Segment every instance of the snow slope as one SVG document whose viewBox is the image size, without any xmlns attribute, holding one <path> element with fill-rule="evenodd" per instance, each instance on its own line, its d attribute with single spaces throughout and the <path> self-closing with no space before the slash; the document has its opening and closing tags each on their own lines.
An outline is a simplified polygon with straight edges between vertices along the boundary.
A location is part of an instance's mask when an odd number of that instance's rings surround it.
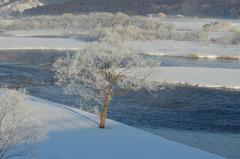
<svg viewBox="0 0 240 159">
<path fill-rule="evenodd" d="M 107 129 L 101 129 L 97 128 L 97 122 L 98 118 L 92 114 L 62 105 L 43 100 L 33 97 L 28 97 L 34 107 L 42 112 L 45 125 L 49 132 L 49 137 L 44 143 L 40 144 L 34 156 L 29 157 L 35 159 L 74 159 L 78 158 L 91 159 L 101 158 L 108 159 L 179 159 L 221 159 L 222 157 L 180 144 L 168 140 L 134 128 L 125 125 L 117 122 L 108 120 Z"/>
</svg>

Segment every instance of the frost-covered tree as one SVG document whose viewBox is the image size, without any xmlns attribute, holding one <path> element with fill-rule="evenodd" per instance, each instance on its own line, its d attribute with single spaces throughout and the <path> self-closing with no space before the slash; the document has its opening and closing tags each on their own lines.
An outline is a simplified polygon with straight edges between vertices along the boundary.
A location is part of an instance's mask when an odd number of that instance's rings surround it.
<svg viewBox="0 0 240 159">
<path fill-rule="evenodd" d="M 57 60 L 54 65 L 54 69 L 56 72 L 56 76 L 58 79 L 58 84 L 64 85 L 66 92 L 72 94 L 76 94 L 80 96 L 83 105 L 91 106 L 102 105 L 102 109 L 100 123 L 100 128 L 105 128 L 105 123 L 110 102 L 113 97 L 120 95 L 125 92 L 131 90 L 136 90 L 145 87 L 150 89 L 153 85 L 145 80 L 149 73 L 136 72 L 134 68 L 144 67 L 144 69 L 149 68 L 153 66 L 159 65 L 159 63 L 149 60 L 138 54 L 132 53 L 127 53 L 119 48 L 117 47 L 109 47 L 103 44 L 97 44 L 95 43 L 86 48 L 79 52 L 72 55 L 67 55 L 66 57 L 62 57 Z"/>
<path fill-rule="evenodd" d="M 15 157 L 19 158 L 27 155 L 32 151 L 33 145 L 43 140 L 46 134 L 46 132 L 42 126 L 39 120 L 41 118 L 36 118 L 35 111 L 31 107 L 29 103 L 27 102 L 25 94 L 23 90 L 12 90 L 5 88 L 0 88 L 0 159 L 15 158 Z"/>
</svg>

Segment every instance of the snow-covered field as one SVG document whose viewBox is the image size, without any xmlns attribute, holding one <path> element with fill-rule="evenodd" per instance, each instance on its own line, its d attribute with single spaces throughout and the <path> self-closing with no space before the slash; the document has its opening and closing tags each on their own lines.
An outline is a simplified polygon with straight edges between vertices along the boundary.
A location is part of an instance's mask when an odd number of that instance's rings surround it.
<svg viewBox="0 0 240 159">
<path fill-rule="evenodd" d="M 161 41 L 132 41 L 126 42 L 122 44 L 125 48 L 136 49 L 140 51 L 145 54 L 153 55 L 166 56 L 173 56 L 190 58 L 195 55 L 199 58 L 215 59 L 223 57 L 231 57 L 240 59 L 240 46 L 236 45 L 220 45 L 214 44 L 206 45 L 201 43 L 182 41 L 174 41 L 165 40 Z M 86 46 L 88 42 L 81 40 L 73 38 L 50 38 L 42 37 L 44 38 L 36 37 L 21 37 L 25 34 L 18 31 L 17 37 L 12 36 L 10 37 L 0 37 L 0 50 L 8 50 L 13 49 L 11 50 L 24 49 L 46 49 L 67 50 L 79 50 Z M 30 32 L 29 35 L 24 36 L 41 36 L 54 35 L 59 36 L 64 34 L 60 31 L 50 35 L 49 31 L 43 32 L 45 31 L 40 31 L 36 32 Z"/>
<path fill-rule="evenodd" d="M 70 107 L 43 100 L 33 97 L 29 97 L 30 103 L 40 111 L 43 113 L 43 122 L 49 132 L 48 138 L 40 145 L 32 158 L 37 159 L 55 159 L 78 158 L 93 159 L 102 157 L 106 159 L 134 159 L 132 158 L 141 159 L 157 159 L 162 158 L 177 159 L 181 158 L 188 159 L 218 159 L 223 158 L 218 156 L 180 144 L 173 142 L 163 138 L 125 125 L 114 121 L 108 120 L 107 129 L 103 130 L 98 128 L 98 117 L 83 111 L 78 110 Z"/>
<path fill-rule="evenodd" d="M 203 87 L 224 88 L 224 87 L 232 89 L 239 89 L 240 87 L 240 70 L 236 69 L 232 69 L 212 68 L 190 67 L 162 67 L 158 68 L 151 68 L 151 71 L 150 69 L 151 75 L 147 78 L 152 81 L 156 81 L 161 83 L 176 84 L 190 84 L 188 85 Z M 144 71 L 142 70 L 138 70 L 139 72 Z M 149 71 L 149 69 L 146 70 Z"/>
<path fill-rule="evenodd" d="M 127 42 L 123 45 L 131 48 L 138 49 L 142 51 L 146 54 L 164 56 L 173 56 L 191 58 L 191 54 L 193 56 L 198 56 L 195 58 L 199 58 L 216 59 L 224 56 L 229 57 L 235 57 L 239 59 L 240 59 L 240 46 L 236 45 L 227 45 L 211 44 L 207 45 L 202 43 L 185 41 L 180 41 L 164 40 L 162 41 L 145 41 L 131 42 Z"/>
</svg>

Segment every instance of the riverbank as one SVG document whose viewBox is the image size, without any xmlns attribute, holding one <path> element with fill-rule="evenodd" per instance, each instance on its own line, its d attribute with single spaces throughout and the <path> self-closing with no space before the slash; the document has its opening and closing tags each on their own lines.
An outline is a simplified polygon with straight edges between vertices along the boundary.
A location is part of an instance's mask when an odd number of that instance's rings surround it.
<svg viewBox="0 0 240 159">
<path fill-rule="evenodd" d="M 30 103 L 43 114 L 43 122 L 49 132 L 49 136 L 47 140 L 40 145 L 32 158 L 36 159 L 40 158 L 51 159 L 81 158 L 87 158 L 92 159 L 104 157 L 106 159 L 116 159 L 121 158 L 130 159 L 134 158 L 139 159 L 145 159 L 149 158 L 154 159 L 162 158 L 177 159 L 181 158 L 190 159 L 219 159 L 223 158 L 191 147 L 176 143 L 158 136 L 136 129 L 114 121 L 108 120 L 107 124 L 107 128 L 103 130 L 98 128 L 98 117 L 89 113 L 63 105 L 58 104 L 48 101 L 33 97 L 29 97 Z"/>
</svg>

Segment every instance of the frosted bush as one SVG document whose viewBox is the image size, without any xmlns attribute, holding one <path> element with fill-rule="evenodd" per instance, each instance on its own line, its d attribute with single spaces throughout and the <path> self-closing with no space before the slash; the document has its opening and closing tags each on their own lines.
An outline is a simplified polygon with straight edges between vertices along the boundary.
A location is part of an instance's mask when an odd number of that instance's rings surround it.
<svg viewBox="0 0 240 159">
<path fill-rule="evenodd" d="M 203 27 L 203 30 L 209 32 L 220 32 L 229 31 L 234 28 L 232 27 L 235 26 L 230 23 L 226 22 L 213 22 L 209 24 L 205 24 Z"/>
<path fill-rule="evenodd" d="M 209 32 L 202 30 L 201 30 L 198 32 L 199 40 L 200 41 L 206 44 L 209 44 L 210 42 Z"/>
<path fill-rule="evenodd" d="M 114 43 L 123 41 L 128 40 L 170 40 L 177 39 L 176 33 L 174 31 L 166 29 L 161 31 L 147 30 L 142 29 L 133 25 L 130 25 L 126 27 L 120 26 L 113 27 L 107 28 L 97 28 L 92 31 L 88 32 L 90 33 L 85 34 L 85 38 L 88 40 L 93 41 L 107 42 Z M 181 40 L 183 39 L 185 38 L 181 38 Z"/>
<path fill-rule="evenodd" d="M 239 45 L 240 43 L 240 31 L 237 32 L 236 31 L 233 37 L 232 44 L 234 44 Z"/>
<path fill-rule="evenodd" d="M 121 35 L 116 31 L 112 28 L 97 28 L 92 31 L 91 31 L 85 35 L 85 38 L 88 40 L 92 41 L 96 41 L 110 43 L 117 43 L 122 41 L 123 40 Z"/>
<path fill-rule="evenodd" d="M 7 29 L 14 30 L 45 29 L 61 29 L 72 28 L 84 30 L 96 30 L 99 28 L 111 28 L 112 30 L 116 30 L 116 28 L 122 27 L 123 29 L 127 29 L 130 27 L 134 27 L 145 32 L 150 31 L 152 32 L 163 31 L 163 32 L 172 30 L 174 25 L 162 23 L 155 19 L 146 17 L 136 16 L 129 16 L 125 14 L 121 13 L 111 14 L 113 13 L 99 13 L 95 12 L 93 13 L 77 15 L 70 14 L 66 14 L 55 16 L 38 16 L 23 18 L 14 21 Z M 92 36 L 93 32 L 92 34 L 88 36 Z"/>
<path fill-rule="evenodd" d="M 229 34 L 225 33 L 224 35 L 220 37 L 210 39 L 213 41 L 211 42 L 213 42 L 226 45 L 236 45 L 240 44 L 240 32 L 234 32 L 233 34 Z"/>
<path fill-rule="evenodd" d="M 232 42 L 233 38 L 232 40 L 233 37 L 227 34 L 225 34 L 222 36 L 217 38 L 211 39 L 216 43 L 218 43 L 226 45 L 231 44 L 232 44 Z"/>
<path fill-rule="evenodd" d="M 26 96 L 23 90 L 12 90 L 5 88 L 1 88 L 0 91 L 0 158 L 3 159 L 15 157 L 23 157 L 27 155 L 32 151 L 33 145 L 42 141 L 45 137 L 46 133 L 39 120 L 41 119 L 36 117 L 38 112 L 34 111 L 26 99 Z"/>
</svg>

